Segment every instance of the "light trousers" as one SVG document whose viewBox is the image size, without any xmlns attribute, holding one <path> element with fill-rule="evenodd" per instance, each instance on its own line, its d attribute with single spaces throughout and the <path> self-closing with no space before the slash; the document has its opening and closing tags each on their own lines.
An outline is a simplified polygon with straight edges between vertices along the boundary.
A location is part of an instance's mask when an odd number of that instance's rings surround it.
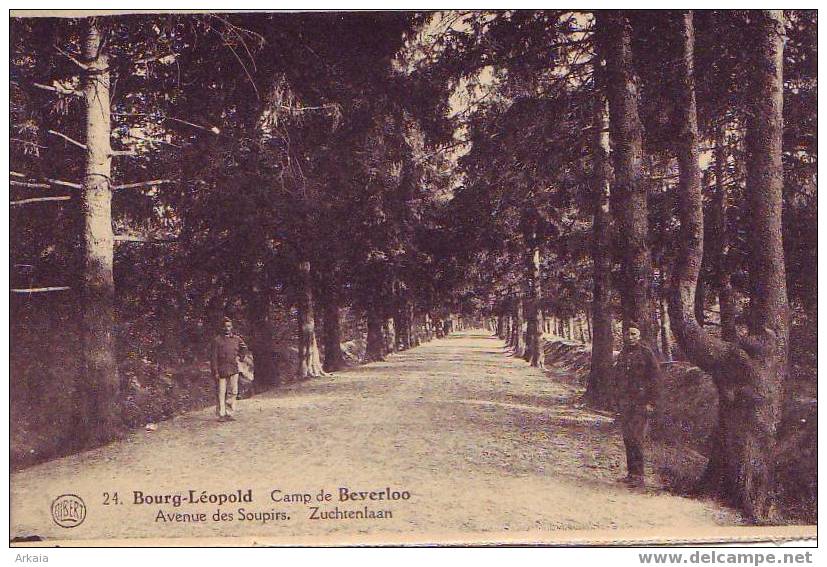
<svg viewBox="0 0 827 567">
<path fill-rule="evenodd" d="M 238 373 L 225 377 L 219 377 L 217 387 L 217 412 L 219 417 L 233 414 L 235 410 L 235 405 L 238 394 L 239 374 Z"/>
</svg>

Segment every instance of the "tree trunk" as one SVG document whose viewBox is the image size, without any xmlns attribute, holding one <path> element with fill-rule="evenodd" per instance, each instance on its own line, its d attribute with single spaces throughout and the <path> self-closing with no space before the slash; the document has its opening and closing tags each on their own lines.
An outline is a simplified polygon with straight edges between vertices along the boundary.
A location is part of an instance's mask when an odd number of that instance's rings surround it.
<svg viewBox="0 0 827 567">
<path fill-rule="evenodd" d="M 525 346 L 523 332 L 524 311 L 523 298 L 518 296 L 514 301 L 514 308 L 513 325 L 510 344 L 513 351 L 513 355 L 517 357 L 522 357 L 525 351 Z"/>
<path fill-rule="evenodd" d="M 587 337 L 587 342 L 592 344 L 593 339 L 593 335 L 591 318 L 587 312 L 585 318 Z"/>
<path fill-rule="evenodd" d="M 408 309 L 409 337 L 411 348 L 421 345 L 421 324 L 420 318 L 413 304 L 409 304 Z"/>
<path fill-rule="evenodd" d="M 695 318 L 699 325 L 703 327 L 706 323 L 705 318 L 705 310 L 706 283 L 703 278 L 703 270 L 701 270 L 696 288 L 694 304 L 694 310 Z M 703 268 L 703 261 L 702 266 Z"/>
<path fill-rule="evenodd" d="M 747 196 L 752 221 L 750 234 L 750 273 L 752 278 L 750 336 L 759 338 L 766 352 L 754 359 L 756 366 L 750 385 L 762 401 L 749 414 L 746 421 L 736 421 L 745 432 L 744 439 L 737 440 L 740 458 L 734 472 L 741 473 L 742 498 L 758 519 L 766 519 L 769 506 L 768 497 L 771 486 L 776 431 L 780 420 L 784 380 L 786 376 L 790 317 L 787 295 L 782 229 L 783 189 L 782 145 L 783 127 L 783 54 L 785 35 L 783 10 L 761 11 L 756 17 L 756 60 L 753 66 L 752 110 L 748 115 L 746 135 L 748 157 Z"/>
<path fill-rule="evenodd" d="M 176 366 L 183 362 L 182 356 L 186 349 L 183 341 L 186 310 L 186 300 L 182 288 L 179 286 L 174 289 L 166 311 L 162 317 L 162 331 L 161 344 L 165 356 Z M 174 282 L 177 274 L 170 274 Z M 127 384 L 121 384 L 121 388 L 125 388 Z M 121 376 L 122 381 L 126 376 Z"/>
<path fill-rule="evenodd" d="M 247 310 L 247 319 L 250 324 L 251 331 L 250 342 L 250 348 L 253 355 L 255 367 L 255 378 L 254 385 L 256 391 L 263 391 L 269 387 L 277 385 L 279 381 L 277 361 L 273 344 L 273 327 L 270 317 L 270 309 L 269 300 L 259 290 L 249 289 L 246 302 Z"/>
<path fill-rule="evenodd" d="M 714 158 L 715 184 L 715 191 L 710 208 L 710 231 L 714 247 L 713 254 L 713 284 L 718 297 L 720 314 L 721 336 L 724 340 L 733 341 L 736 337 L 736 309 L 733 289 L 731 283 L 731 264 L 729 258 L 729 201 L 725 177 L 727 157 L 725 151 L 725 125 L 722 121 L 716 129 Z"/>
<path fill-rule="evenodd" d="M 405 350 L 406 347 L 403 346 L 404 338 L 404 333 L 403 314 L 398 308 L 393 314 L 392 319 L 394 334 L 394 351 L 398 351 Z"/>
<path fill-rule="evenodd" d="M 396 328 L 394 324 L 394 319 L 391 317 L 385 317 L 383 321 L 383 334 L 385 342 L 385 346 L 384 353 L 386 354 L 398 351 L 396 332 Z"/>
<path fill-rule="evenodd" d="M 661 349 L 664 360 L 668 361 L 672 361 L 672 350 L 670 336 L 670 329 L 669 318 L 665 299 L 658 302 L 659 306 L 660 331 Z"/>
<path fill-rule="evenodd" d="M 82 193 L 82 206 L 84 215 L 82 305 L 82 335 L 84 370 L 84 393 L 87 406 L 83 409 L 88 425 L 88 431 L 78 432 L 91 444 L 98 444 L 113 438 L 122 424 L 120 408 L 120 387 L 116 357 L 114 306 L 113 251 L 114 241 L 111 212 L 111 170 L 110 77 L 107 56 L 101 44 L 101 35 L 96 18 L 89 18 L 83 45 L 83 60 L 87 66 L 83 81 L 83 95 L 86 111 L 86 159 Z"/>
<path fill-rule="evenodd" d="M 400 300 L 393 318 L 393 322 L 396 338 L 397 350 L 406 350 L 412 348 L 411 325 L 410 317 L 411 315 L 411 309 L 406 300 Z"/>
<path fill-rule="evenodd" d="M 532 367 L 544 368 L 543 331 L 543 316 L 541 307 L 542 295 L 541 296 L 540 251 L 536 243 L 529 251 L 526 258 L 526 264 L 528 287 L 528 297 L 526 315 L 527 326 L 525 351 L 523 355 Z"/>
<path fill-rule="evenodd" d="M 707 333 L 696 321 L 693 313 L 694 297 L 703 252 L 703 216 L 693 69 L 694 31 L 691 11 L 680 15 L 679 32 L 683 53 L 678 69 L 681 87 L 678 91 L 679 132 L 677 137 L 680 174 L 679 214 L 681 223 L 670 300 L 671 322 L 680 345 L 694 363 L 711 373 L 719 390 L 719 422 L 704 480 L 712 483 L 712 489 L 727 496 L 751 518 L 760 522 L 769 520 L 773 468 L 775 459 L 775 437 L 781 413 L 782 384 L 786 369 L 788 334 L 788 311 L 781 230 L 782 192 L 781 140 L 783 91 L 782 72 L 784 29 L 782 11 L 763 11 L 749 15 L 754 19 L 754 59 L 749 93 L 752 97 L 747 131 L 748 153 L 747 199 L 750 206 L 751 232 L 750 266 L 754 285 L 751 295 L 753 305 L 750 335 L 735 343 L 720 340 Z"/>
<path fill-rule="evenodd" d="M 598 12 L 598 26 L 601 51 L 607 62 L 607 95 L 610 111 L 610 130 L 613 149 L 614 179 L 611 196 L 612 213 L 617 223 L 620 240 L 624 244 L 621 256 L 622 273 L 621 298 L 623 307 L 624 327 L 631 321 L 636 321 L 646 342 L 654 347 L 657 332 L 651 282 L 653 274 L 651 256 L 648 244 L 648 209 L 646 188 L 641 179 L 642 137 L 643 130 L 638 111 L 638 86 L 632 58 L 630 25 L 623 11 L 607 10 Z"/>
<path fill-rule="evenodd" d="M 506 340 L 506 346 L 509 348 L 513 348 L 515 335 L 514 330 L 515 322 L 516 298 L 512 297 L 509 301 L 508 309 L 510 310 L 508 317 L 508 324 Z"/>
<path fill-rule="evenodd" d="M 525 341 L 525 346 L 522 357 L 526 361 L 530 360 L 532 354 L 531 351 L 534 341 L 533 340 L 533 335 L 534 327 L 530 319 L 533 308 L 531 307 L 532 300 L 529 293 L 527 293 L 527 298 L 524 303 L 526 321 L 525 334 L 524 333 Z"/>
<path fill-rule="evenodd" d="M 304 379 L 326 375 L 322 367 L 320 355 L 315 330 L 315 312 L 311 274 L 311 266 L 309 261 L 302 261 L 299 265 L 301 288 L 299 294 L 298 310 L 299 330 L 299 366 L 298 379 Z"/>
<path fill-rule="evenodd" d="M 545 222 L 536 209 L 532 207 L 527 207 L 522 211 L 520 226 L 525 246 L 524 264 L 526 288 L 525 314 L 526 318 L 526 340 L 523 358 L 534 367 L 544 368 L 544 352 L 542 347 L 543 317 L 541 306 L 542 301 L 541 278 L 541 266 L 540 245 L 544 238 Z"/>
<path fill-rule="evenodd" d="M 324 320 L 323 324 L 324 328 L 324 363 L 323 367 L 326 372 L 333 372 L 340 370 L 346 366 L 341 347 L 340 310 L 335 295 L 335 291 L 331 291 L 324 297 L 324 303 L 323 314 Z"/>
<path fill-rule="evenodd" d="M 367 328 L 366 351 L 365 360 L 369 362 L 381 361 L 385 359 L 386 349 L 386 339 L 383 335 L 383 317 L 381 313 L 375 306 L 371 306 L 367 311 Z"/>
</svg>

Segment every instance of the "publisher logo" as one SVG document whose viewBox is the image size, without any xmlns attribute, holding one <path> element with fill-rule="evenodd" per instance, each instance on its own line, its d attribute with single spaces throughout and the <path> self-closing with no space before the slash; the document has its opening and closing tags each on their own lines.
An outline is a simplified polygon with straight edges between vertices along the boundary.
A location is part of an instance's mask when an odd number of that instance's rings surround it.
<svg viewBox="0 0 827 567">
<path fill-rule="evenodd" d="M 57 525 L 66 528 L 72 528 L 78 526 L 85 520 L 86 514 L 86 507 L 84 502 L 79 496 L 72 494 L 66 494 L 57 497 L 53 502 L 51 508 L 51 512 L 53 520 Z"/>
</svg>

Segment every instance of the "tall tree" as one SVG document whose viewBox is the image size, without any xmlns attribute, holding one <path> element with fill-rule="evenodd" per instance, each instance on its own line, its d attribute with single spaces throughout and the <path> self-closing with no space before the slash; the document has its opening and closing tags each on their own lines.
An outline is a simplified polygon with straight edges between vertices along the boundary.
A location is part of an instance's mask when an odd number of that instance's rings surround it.
<svg viewBox="0 0 827 567">
<path fill-rule="evenodd" d="M 299 274 L 300 278 L 297 303 L 298 311 L 299 338 L 298 349 L 299 364 L 298 375 L 299 380 L 326 375 L 322 366 L 315 329 L 315 307 L 311 271 L 311 262 L 306 260 L 299 263 Z"/>
<path fill-rule="evenodd" d="M 751 209 L 750 266 L 752 281 L 749 335 L 733 343 L 716 338 L 700 326 L 693 315 L 694 297 L 703 251 L 703 217 L 694 80 L 694 25 L 691 11 L 680 14 L 678 28 L 682 54 L 678 68 L 678 109 L 679 130 L 677 150 L 680 167 L 679 209 L 681 224 L 680 251 L 673 274 L 670 314 L 677 339 L 692 361 L 712 374 L 719 391 L 719 421 L 705 478 L 713 483 L 712 488 L 729 497 L 753 519 L 763 521 L 769 518 L 775 435 L 780 420 L 782 385 L 786 370 L 788 330 L 784 259 L 781 232 L 782 186 L 781 147 L 783 91 L 782 75 L 784 24 L 782 11 L 761 11 L 749 16 L 756 40 L 750 85 L 752 93 L 747 131 L 748 153 L 748 201 Z"/>
<path fill-rule="evenodd" d="M 341 327 L 341 312 L 339 302 L 339 287 L 335 281 L 330 281 L 336 274 L 327 274 L 324 283 L 326 290 L 321 294 L 323 306 L 323 334 L 324 356 L 323 368 L 327 372 L 334 372 L 345 367 L 345 363 L 341 345 L 342 340 Z"/>
<path fill-rule="evenodd" d="M 648 238 L 648 209 L 646 185 L 642 182 L 643 130 L 638 109 L 639 86 L 633 59 L 630 22 L 623 11 L 606 10 L 597 13 L 597 31 L 602 53 L 606 56 L 606 89 L 610 112 L 610 133 L 613 146 L 614 182 L 611 198 L 612 211 L 623 246 L 621 254 L 622 282 L 620 289 L 623 308 L 624 324 L 634 320 L 639 324 L 643 339 L 656 348 L 657 330 L 652 292 L 653 270 Z"/>
<path fill-rule="evenodd" d="M 726 124 L 724 119 L 715 127 L 714 148 L 714 191 L 710 206 L 709 222 L 710 226 L 707 232 L 712 238 L 712 258 L 713 284 L 718 297 L 720 318 L 721 336 L 724 340 L 733 341 L 736 337 L 736 309 L 734 293 L 731 281 L 732 262 L 730 256 L 730 231 L 729 227 L 731 214 L 730 194 L 725 176 L 727 171 Z"/>
<path fill-rule="evenodd" d="M 378 306 L 371 305 L 366 308 L 367 329 L 365 361 L 371 362 L 384 360 L 387 350 L 387 342 L 383 332 L 384 323 L 383 312 Z"/>
<path fill-rule="evenodd" d="M 513 351 L 514 356 L 519 357 L 523 357 L 525 353 L 525 334 L 523 328 L 525 324 L 524 311 L 524 294 L 518 291 L 513 302 L 513 323 L 511 338 L 509 344 Z"/>
<path fill-rule="evenodd" d="M 110 77 L 108 60 L 98 19 L 93 17 L 85 20 L 86 29 L 82 42 L 83 90 L 86 112 L 86 160 L 84 180 L 82 185 L 84 220 L 83 243 L 83 342 L 85 389 L 89 406 L 86 414 L 90 420 L 89 434 L 93 443 L 108 440 L 120 424 L 119 397 L 120 386 L 116 360 L 114 328 L 114 292 L 113 261 L 114 239 L 112 223 L 111 145 Z"/>
<path fill-rule="evenodd" d="M 609 383 L 613 362 L 613 338 L 611 302 L 611 232 L 609 210 L 609 201 L 611 181 L 611 171 L 609 135 L 609 114 L 606 98 L 598 86 L 595 93 L 594 108 L 593 137 L 592 234 L 593 292 L 591 311 L 592 315 L 592 342 L 590 370 L 587 385 L 586 398 L 597 405 L 603 405 L 609 401 Z"/>
<path fill-rule="evenodd" d="M 542 289 L 541 274 L 541 257 L 540 246 L 545 234 L 545 222 L 535 207 L 531 207 L 523 211 L 520 223 L 526 248 L 525 257 L 526 292 L 526 321 L 527 327 L 524 357 L 534 367 L 544 368 L 543 331 Z"/>
</svg>

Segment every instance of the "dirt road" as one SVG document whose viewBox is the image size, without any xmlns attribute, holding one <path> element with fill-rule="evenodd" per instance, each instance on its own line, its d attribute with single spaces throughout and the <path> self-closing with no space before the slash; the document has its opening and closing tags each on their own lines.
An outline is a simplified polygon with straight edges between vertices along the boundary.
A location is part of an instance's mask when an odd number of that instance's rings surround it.
<svg viewBox="0 0 827 567">
<path fill-rule="evenodd" d="M 239 403 L 238 422 L 217 424 L 213 411 L 196 412 L 160 424 L 155 432 L 135 431 L 127 439 L 93 451 L 39 465 L 12 475 L 11 536 L 39 535 L 48 539 L 257 536 L 297 542 L 320 536 L 332 542 L 366 534 L 398 542 L 402 534 L 420 534 L 416 541 L 429 541 L 439 533 L 478 539 L 498 533 L 524 533 L 531 542 L 553 538 L 557 530 L 656 528 L 660 531 L 737 524 L 736 515 L 713 504 L 669 495 L 656 488 L 634 494 L 613 481 L 623 473 L 622 445 L 612 419 L 576 406 L 576 388 L 506 355 L 502 342 L 478 331 L 431 342 L 376 363 L 284 388 Z M 52 519 L 51 504 L 62 494 L 79 495 L 87 509 L 82 525 L 61 529 Z M 344 487 L 350 499 L 341 501 Z"/>
</svg>

